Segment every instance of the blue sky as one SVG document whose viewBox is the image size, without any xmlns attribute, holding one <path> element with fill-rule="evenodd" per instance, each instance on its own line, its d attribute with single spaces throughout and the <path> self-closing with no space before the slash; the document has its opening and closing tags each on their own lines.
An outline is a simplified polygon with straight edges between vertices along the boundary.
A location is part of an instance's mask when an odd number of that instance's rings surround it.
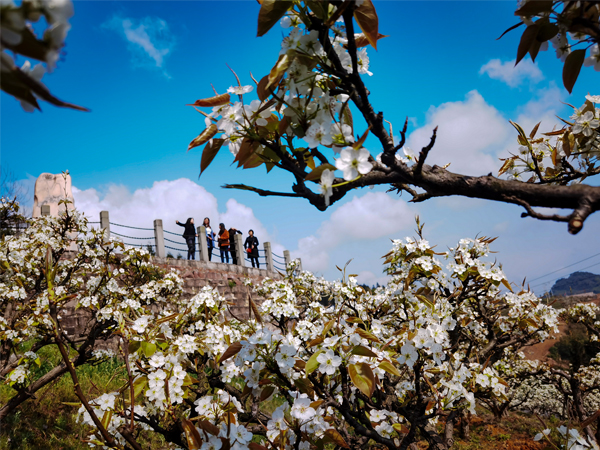
<svg viewBox="0 0 600 450">
<path fill-rule="evenodd" d="M 1 162 L 20 179 L 31 181 L 44 172 L 59 173 L 67 168 L 73 177 L 76 205 L 96 219 L 99 210 L 108 208 L 115 222 L 150 227 L 154 218 L 164 218 L 168 230 L 177 231 L 173 220 L 194 216 L 198 222 L 205 216 L 245 230 L 254 228 L 260 241 L 271 240 L 279 253 L 284 247 L 303 258 L 304 267 L 332 279 L 339 277 L 336 267 L 354 258 L 348 269 L 369 284 L 382 281 L 380 257 L 390 248 L 390 239 L 413 235 L 415 213 L 422 217 L 428 239 L 443 249 L 460 239 L 477 235 L 500 236 L 493 249 L 511 280 L 532 279 L 597 253 L 600 218 L 592 216 L 578 236 L 569 236 L 565 225 L 520 218 L 520 207 L 460 198 L 438 199 L 414 205 L 381 189 L 354 191 L 323 214 L 303 200 L 259 197 L 252 193 L 220 189 L 223 183 L 245 183 L 276 190 L 289 190 L 293 179 L 284 173 L 236 169 L 225 148 L 199 180 L 200 148 L 186 152 L 188 142 L 204 129 L 203 117 L 185 104 L 212 95 L 211 82 L 220 94 L 236 82 L 226 63 L 236 71 L 244 84 L 252 84 L 249 71 L 259 80 L 276 61 L 284 30 L 277 26 L 260 39 L 256 37 L 257 2 L 239 1 L 76 1 L 64 55 L 55 72 L 44 77 L 43 82 L 61 99 L 88 107 L 90 114 L 42 105 L 43 113 L 26 114 L 14 99 L 1 93 Z M 379 42 L 377 52 L 369 48 L 370 70 L 375 74 L 367 79 L 372 105 L 400 130 L 405 117 L 410 117 L 408 145 L 417 150 L 427 142 L 433 126 L 439 125 L 438 141 L 430 157 L 432 163 L 451 163 L 454 170 L 478 176 L 500 168 L 498 157 L 517 147 L 516 136 L 507 119 L 516 120 L 528 129 L 542 119 L 542 128 L 550 129 L 557 121 L 553 115 L 570 115 L 566 102 L 579 106 L 588 92 L 597 95 L 598 73 L 584 67 L 572 95 L 561 86 L 561 64 L 551 50 L 540 54 L 535 65 L 528 58 L 513 69 L 520 31 L 495 39 L 518 20 L 513 16 L 516 1 L 442 2 L 376 1 L 381 33 L 391 35 Z M 531 284 L 549 281 L 599 261 L 594 258 Z M 381 151 L 371 139 L 366 145 L 374 156 Z M 587 270 L 598 273 L 600 265 Z M 539 292 L 550 285 L 536 286 Z"/>
</svg>

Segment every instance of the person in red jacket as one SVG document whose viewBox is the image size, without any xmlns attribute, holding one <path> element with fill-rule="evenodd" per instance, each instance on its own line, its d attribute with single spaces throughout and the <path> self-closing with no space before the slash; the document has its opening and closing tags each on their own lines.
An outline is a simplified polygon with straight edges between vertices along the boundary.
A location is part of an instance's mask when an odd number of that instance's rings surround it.
<svg viewBox="0 0 600 450">
<path fill-rule="evenodd" d="M 229 263 L 229 247 L 230 243 L 229 238 L 229 234 L 223 223 L 219 224 L 218 242 L 220 250 L 221 262 L 225 262 Z"/>
</svg>

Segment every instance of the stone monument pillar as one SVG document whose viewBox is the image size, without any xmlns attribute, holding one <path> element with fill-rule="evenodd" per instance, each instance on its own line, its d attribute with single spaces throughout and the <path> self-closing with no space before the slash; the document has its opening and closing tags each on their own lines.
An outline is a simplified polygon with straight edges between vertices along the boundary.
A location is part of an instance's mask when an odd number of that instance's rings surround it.
<svg viewBox="0 0 600 450">
<path fill-rule="evenodd" d="M 59 202 L 65 198 L 71 202 L 67 206 L 69 210 L 74 209 L 74 201 L 72 191 L 72 184 L 70 175 L 57 174 L 43 173 L 36 179 L 34 194 L 34 201 L 32 217 L 34 218 L 42 216 L 42 206 L 47 204 L 50 208 L 50 216 L 57 216 L 66 209 L 64 204 L 59 205 Z"/>
<path fill-rule="evenodd" d="M 57 216 L 66 210 L 74 210 L 74 200 L 72 192 L 72 183 L 70 175 L 43 173 L 36 180 L 34 192 L 34 202 L 32 216 L 34 218 L 47 215 L 52 216 Z M 77 251 L 77 247 L 75 240 L 77 237 L 76 233 L 69 233 L 72 241 L 67 250 L 72 251 Z M 70 201 L 67 205 L 63 204 L 58 205 L 60 201 L 66 199 Z"/>
</svg>

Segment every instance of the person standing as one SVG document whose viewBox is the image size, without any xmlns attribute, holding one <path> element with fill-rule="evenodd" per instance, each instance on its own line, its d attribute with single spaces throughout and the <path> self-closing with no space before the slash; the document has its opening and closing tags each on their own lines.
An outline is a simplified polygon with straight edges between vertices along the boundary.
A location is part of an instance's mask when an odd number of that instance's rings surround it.
<svg viewBox="0 0 600 450">
<path fill-rule="evenodd" d="M 177 220 L 176 219 L 176 224 L 180 226 L 184 227 L 184 231 L 183 236 L 186 241 L 188 248 L 188 260 L 195 260 L 195 238 L 197 235 L 194 226 L 194 219 L 189 217 L 184 225 Z"/>
<path fill-rule="evenodd" d="M 207 248 L 209 261 L 211 261 L 212 257 L 212 253 L 214 246 L 214 244 L 215 234 L 210 225 L 210 219 L 207 217 L 205 217 L 203 222 L 203 226 L 204 226 L 206 230 Z"/>
<path fill-rule="evenodd" d="M 233 227 L 228 230 L 230 243 L 230 251 L 232 259 L 232 264 L 236 265 L 237 263 L 238 265 L 236 250 L 235 234 L 242 234 L 242 232 Z"/>
<path fill-rule="evenodd" d="M 229 234 L 223 223 L 219 224 L 218 242 L 220 250 L 221 263 L 225 262 L 229 263 L 229 244 L 230 246 Z"/>
<path fill-rule="evenodd" d="M 249 230 L 249 235 L 246 239 L 244 245 L 252 264 L 252 267 L 260 268 L 258 257 L 259 257 L 259 253 L 258 249 L 259 243 L 258 239 L 254 235 L 253 229 Z"/>
</svg>

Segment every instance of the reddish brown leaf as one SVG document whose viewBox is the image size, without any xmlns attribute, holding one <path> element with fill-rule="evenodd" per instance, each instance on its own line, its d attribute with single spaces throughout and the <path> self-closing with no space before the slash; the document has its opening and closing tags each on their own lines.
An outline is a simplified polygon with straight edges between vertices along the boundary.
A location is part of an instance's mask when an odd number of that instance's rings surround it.
<svg viewBox="0 0 600 450">
<path fill-rule="evenodd" d="M 283 76 L 293 61 L 293 57 L 289 53 L 289 52 L 279 56 L 278 60 L 271 70 L 268 76 L 268 82 L 264 88 L 267 93 L 271 87 L 275 87 L 279 84 Z"/>
<path fill-rule="evenodd" d="M 230 95 L 226 93 L 222 94 L 213 97 L 202 99 L 196 100 L 196 102 L 192 104 L 188 104 L 188 106 L 211 107 L 219 106 L 224 105 L 230 103 Z"/>
<path fill-rule="evenodd" d="M 515 66 L 522 60 L 529 51 L 536 38 L 539 31 L 539 25 L 535 23 L 526 28 L 521 37 L 517 52 Z"/>
<path fill-rule="evenodd" d="M 355 10 L 354 17 L 369 43 L 377 50 L 377 41 L 379 36 L 378 27 L 378 16 L 371 0 L 364 0 L 363 4 Z"/>
<path fill-rule="evenodd" d="M 354 355 L 370 357 L 377 357 L 377 355 L 371 350 L 366 347 L 359 345 L 360 346 L 356 346 L 351 350 L 350 354 Z"/>
<path fill-rule="evenodd" d="M 239 342 L 234 342 L 236 343 L 231 344 L 227 350 L 224 353 L 219 360 L 219 364 L 228 359 L 234 356 L 241 351 L 243 345 Z"/>
<path fill-rule="evenodd" d="M 524 24 L 523 22 L 520 22 L 510 27 L 506 30 L 504 31 L 500 37 L 495 40 L 497 40 L 501 39 L 505 34 L 515 29 Z"/>
<path fill-rule="evenodd" d="M 353 148 L 357 150 L 361 148 L 365 141 L 367 137 L 371 127 L 370 125 L 367 130 L 364 133 L 352 146 Z"/>
<path fill-rule="evenodd" d="M 349 449 L 350 447 L 343 438 L 339 432 L 332 428 L 325 430 L 325 436 L 333 443 L 339 446 L 344 448 Z"/>
<path fill-rule="evenodd" d="M 257 36 L 259 37 L 265 34 L 278 22 L 293 5 L 293 2 L 285 0 L 263 0 L 261 6 L 258 17 L 258 21 Z"/>
<path fill-rule="evenodd" d="M 270 92 L 266 90 L 266 88 L 269 82 L 269 77 L 270 76 L 266 75 L 260 81 L 257 86 L 257 93 L 259 100 L 263 101 L 269 97 L 270 93 Z"/>
<path fill-rule="evenodd" d="M 251 442 L 248 445 L 249 449 L 252 450 L 268 450 L 267 447 L 261 445 L 257 443 Z"/>
<path fill-rule="evenodd" d="M 334 171 L 337 169 L 332 165 L 330 164 L 322 164 L 309 173 L 305 178 L 306 181 L 313 181 L 318 183 L 320 181 L 323 171 L 327 169 Z"/>
<path fill-rule="evenodd" d="M 260 401 L 263 401 L 267 399 L 272 395 L 275 390 L 275 387 L 271 385 L 270 386 L 266 386 L 261 392 L 260 397 Z"/>
<path fill-rule="evenodd" d="M 202 133 L 192 140 L 188 146 L 188 151 L 196 147 L 204 144 L 214 137 L 217 134 L 218 130 L 217 126 L 215 124 L 211 124 L 208 128 L 205 129 Z"/>
<path fill-rule="evenodd" d="M 199 420 L 198 423 L 198 427 L 210 434 L 215 435 L 213 436 L 218 436 L 219 432 L 219 428 L 208 421 L 206 420 Z"/>
<path fill-rule="evenodd" d="M 522 7 L 515 11 L 515 16 L 524 16 L 529 17 L 544 12 L 548 12 L 552 10 L 553 0 L 537 0 L 535 1 L 529 1 L 522 6 Z"/>
<path fill-rule="evenodd" d="M 181 421 L 182 427 L 186 436 L 187 441 L 187 445 L 190 450 L 198 450 L 202 445 L 202 440 L 200 434 L 194 425 L 190 420 L 183 418 Z"/>
<path fill-rule="evenodd" d="M 356 37 L 355 42 L 357 48 L 359 48 L 364 47 L 370 44 L 368 38 L 362 33 Z M 379 33 L 378 33 L 377 37 L 377 41 L 384 38 L 389 37 L 389 35 L 383 35 Z M 345 48 L 347 48 L 347 45 L 344 45 Z"/>
<path fill-rule="evenodd" d="M 353 364 L 348 367 L 348 372 L 353 383 L 363 394 L 370 398 L 375 390 L 375 377 L 373 372 L 369 364 L 365 363 L 356 363 L 358 364 Z"/>
<path fill-rule="evenodd" d="M 582 66 L 585 59 L 586 49 L 580 49 L 571 52 L 567 57 L 564 64 L 563 69 L 563 83 L 568 92 L 571 93 L 575 83 L 579 75 Z"/>
<path fill-rule="evenodd" d="M 257 322 L 262 324 L 263 322 L 262 317 L 255 302 L 252 299 L 250 295 L 248 297 L 250 306 Z"/>
<path fill-rule="evenodd" d="M 213 139 L 208 142 L 203 151 L 201 159 L 200 176 L 203 172 L 210 164 L 215 157 L 222 146 L 225 139 Z"/>
</svg>

